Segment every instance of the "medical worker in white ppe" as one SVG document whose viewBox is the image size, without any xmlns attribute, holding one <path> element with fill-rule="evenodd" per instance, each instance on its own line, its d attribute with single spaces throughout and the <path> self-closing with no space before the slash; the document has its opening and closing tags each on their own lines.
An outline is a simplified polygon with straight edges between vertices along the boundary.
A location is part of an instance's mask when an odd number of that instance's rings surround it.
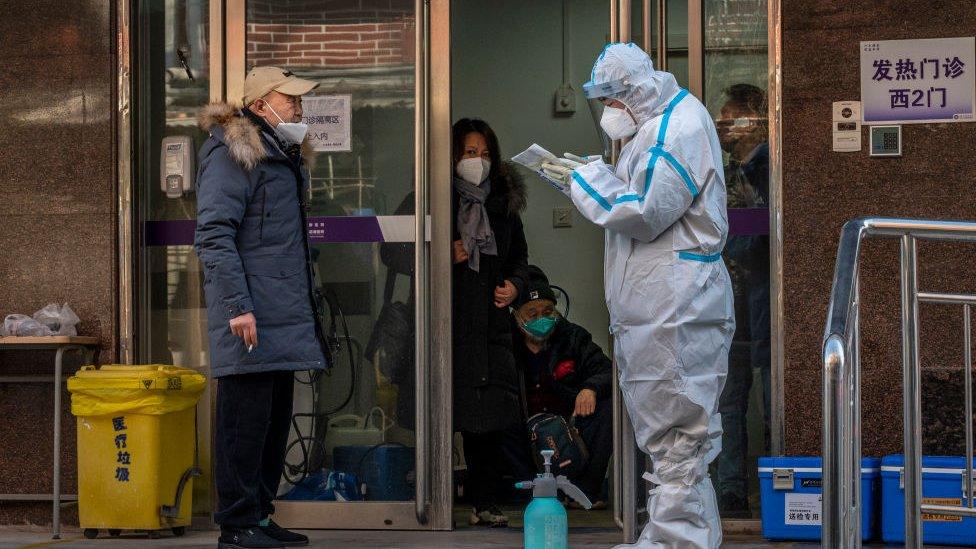
<svg viewBox="0 0 976 549">
<path fill-rule="evenodd" d="M 648 502 L 649 521 L 636 544 L 628 547 L 718 548 L 722 540 L 721 525 L 708 466 L 720 451 L 721 423 L 717 410 L 726 377 L 728 354 L 735 326 L 731 282 L 721 256 L 727 235 L 726 189 L 723 177 L 722 150 L 710 115 L 700 101 L 678 86 L 672 73 L 655 71 L 647 54 L 634 44 L 609 44 L 599 56 L 583 94 L 605 104 L 600 124 L 611 139 L 628 139 L 614 168 L 601 160 L 585 163 L 560 161 L 546 166 L 550 174 L 561 173 L 571 187 L 571 198 L 583 216 L 606 229 L 605 285 L 621 388 L 640 449 L 650 455 L 654 472 L 644 476 L 653 485 Z"/>
</svg>

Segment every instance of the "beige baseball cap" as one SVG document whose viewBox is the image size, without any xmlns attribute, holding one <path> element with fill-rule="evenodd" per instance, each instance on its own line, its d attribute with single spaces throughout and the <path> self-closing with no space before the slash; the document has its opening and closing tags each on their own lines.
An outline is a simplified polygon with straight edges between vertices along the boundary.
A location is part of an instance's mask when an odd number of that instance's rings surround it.
<svg viewBox="0 0 976 549">
<path fill-rule="evenodd" d="M 256 100 L 273 91 L 277 91 L 283 94 L 291 96 L 301 96 L 318 87 L 319 83 L 298 77 L 288 70 L 272 66 L 254 67 L 246 76 L 244 86 L 243 106 L 248 106 Z"/>
</svg>

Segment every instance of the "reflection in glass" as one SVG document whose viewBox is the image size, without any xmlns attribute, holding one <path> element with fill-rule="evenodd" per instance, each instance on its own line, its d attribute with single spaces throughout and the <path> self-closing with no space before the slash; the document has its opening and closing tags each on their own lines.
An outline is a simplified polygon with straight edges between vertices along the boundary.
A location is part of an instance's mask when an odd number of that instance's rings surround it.
<svg viewBox="0 0 976 549">
<path fill-rule="evenodd" d="M 325 300 L 323 323 L 330 342 L 332 369 L 319 376 L 298 375 L 288 454 L 279 493 L 283 499 L 330 501 L 353 500 L 389 501 L 413 499 L 414 422 L 413 305 L 412 286 L 413 245 L 379 242 L 367 233 L 351 235 L 349 243 L 314 244 L 317 261 L 316 283 Z M 307 156 L 311 180 L 308 214 L 311 218 L 390 215 L 413 190 L 414 84 L 414 1 L 394 0 L 379 6 L 354 0 L 249 0 L 246 15 L 246 68 L 274 64 L 321 85 L 305 98 L 303 120 L 309 124 L 314 150 Z M 339 128 L 331 122 L 344 118 L 349 130 L 348 138 L 326 138 L 322 135 Z M 408 269 L 388 264 L 385 251 L 393 247 Z"/>
<path fill-rule="evenodd" d="M 689 40 L 688 17 L 688 3 L 684 0 L 667 0 L 665 13 L 667 34 L 666 40 L 667 52 L 667 63 L 666 70 L 674 75 L 679 85 L 686 88 L 689 84 Z"/>
<path fill-rule="evenodd" d="M 144 1 L 139 4 L 140 20 L 145 22 L 139 33 L 137 90 L 135 103 L 138 132 L 136 140 L 139 151 L 135 168 L 138 215 L 141 222 L 165 220 L 190 220 L 194 218 L 196 207 L 193 192 L 178 198 L 167 198 L 160 182 L 160 143 L 165 136 L 187 135 L 193 138 L 193 154 L 206 136 L 196 125 L 196 112 L 209 98 L 209 2 L 205 0 L 178 0 L 159 2 Z M 202 272 L 193 246 L 165 242 L 163 246 L 141 246 L 138 262 L 139 275 L 137 361 L 147 364 L 174 364 L 206 371 L 209 363 Z M 197 513 L 209 513 L 209 448 L 202 448 L 199 459 L 206 476 L 194 483 L 194 508 Z M 208 405 L 204 403 L 200 408 L 205 416 Z"/>
<path fill-rule="evenodd" d="M 703 0 L 704 92 L 706 106 L 714 118 L 722 147 L 730 217 L 730 236 L 724 253 L 733 283 L 737 329 L 730 354 L 728 376 L 720 404 L 723 426 L 722 453 L 713 466 L 721 513 L 724 518 L 747 518 L 758 514 L 758 481 L 756 477 L 756 457 L 769 453 L 770 365 L 769 237 L 766 231 L 747 230 L 738 221 L 753 216 L 768 218 L 769 162 L 767 106 L 767 0 Z"/>
</svg>

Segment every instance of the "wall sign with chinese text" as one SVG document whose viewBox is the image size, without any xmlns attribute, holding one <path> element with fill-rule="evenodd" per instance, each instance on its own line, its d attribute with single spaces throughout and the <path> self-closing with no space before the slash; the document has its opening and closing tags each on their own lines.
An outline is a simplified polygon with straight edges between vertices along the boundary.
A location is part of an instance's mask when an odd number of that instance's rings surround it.
<svg viewBox="0 0 976 549">
<path fill-rule="evenodd" d="M 863 107 L 863 124 L 874 124 L 932 123 L 974 121 L 974 105 L 976 101 L 976 37 L 877 41 L 860 42 L 861 99 Z"/>
<path fill-rule="evenodd" d="M 332 152 L 346 152 L 351 151 L 351 95 L 338 95 L 336 96 L 307 96 L 303 98 L 303 122 L 309 125 L 308 136 L 309 143 L 315 151 Z"/>
</svg>

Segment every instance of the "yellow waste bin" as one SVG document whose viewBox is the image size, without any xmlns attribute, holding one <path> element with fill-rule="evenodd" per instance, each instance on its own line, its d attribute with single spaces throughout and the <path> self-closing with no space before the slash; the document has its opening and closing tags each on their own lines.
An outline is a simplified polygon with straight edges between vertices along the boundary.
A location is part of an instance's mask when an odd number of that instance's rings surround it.
<svg viewBox="0 0 976 549">
<path fill-rule="evenodd" d="M 195 406 L 206 385 L 206 378 L 196 371 L 179 367 L 158 365 L 137 366 L 123 365 L 106 365 L 99 368 L 85 367 L 67 381 L 72 412 L 77 418 L 77 446 L 79 521 L 86 537 L 94 538 L 102 528 L 114 536 L 125 530 L 147 531 L 154 538 L 160 529 L 171 529 L 175 535 L 183 535 L 191 520 L 192 498 L 192 477 L 198 476 L 195 415 Z"/>
</svg>

